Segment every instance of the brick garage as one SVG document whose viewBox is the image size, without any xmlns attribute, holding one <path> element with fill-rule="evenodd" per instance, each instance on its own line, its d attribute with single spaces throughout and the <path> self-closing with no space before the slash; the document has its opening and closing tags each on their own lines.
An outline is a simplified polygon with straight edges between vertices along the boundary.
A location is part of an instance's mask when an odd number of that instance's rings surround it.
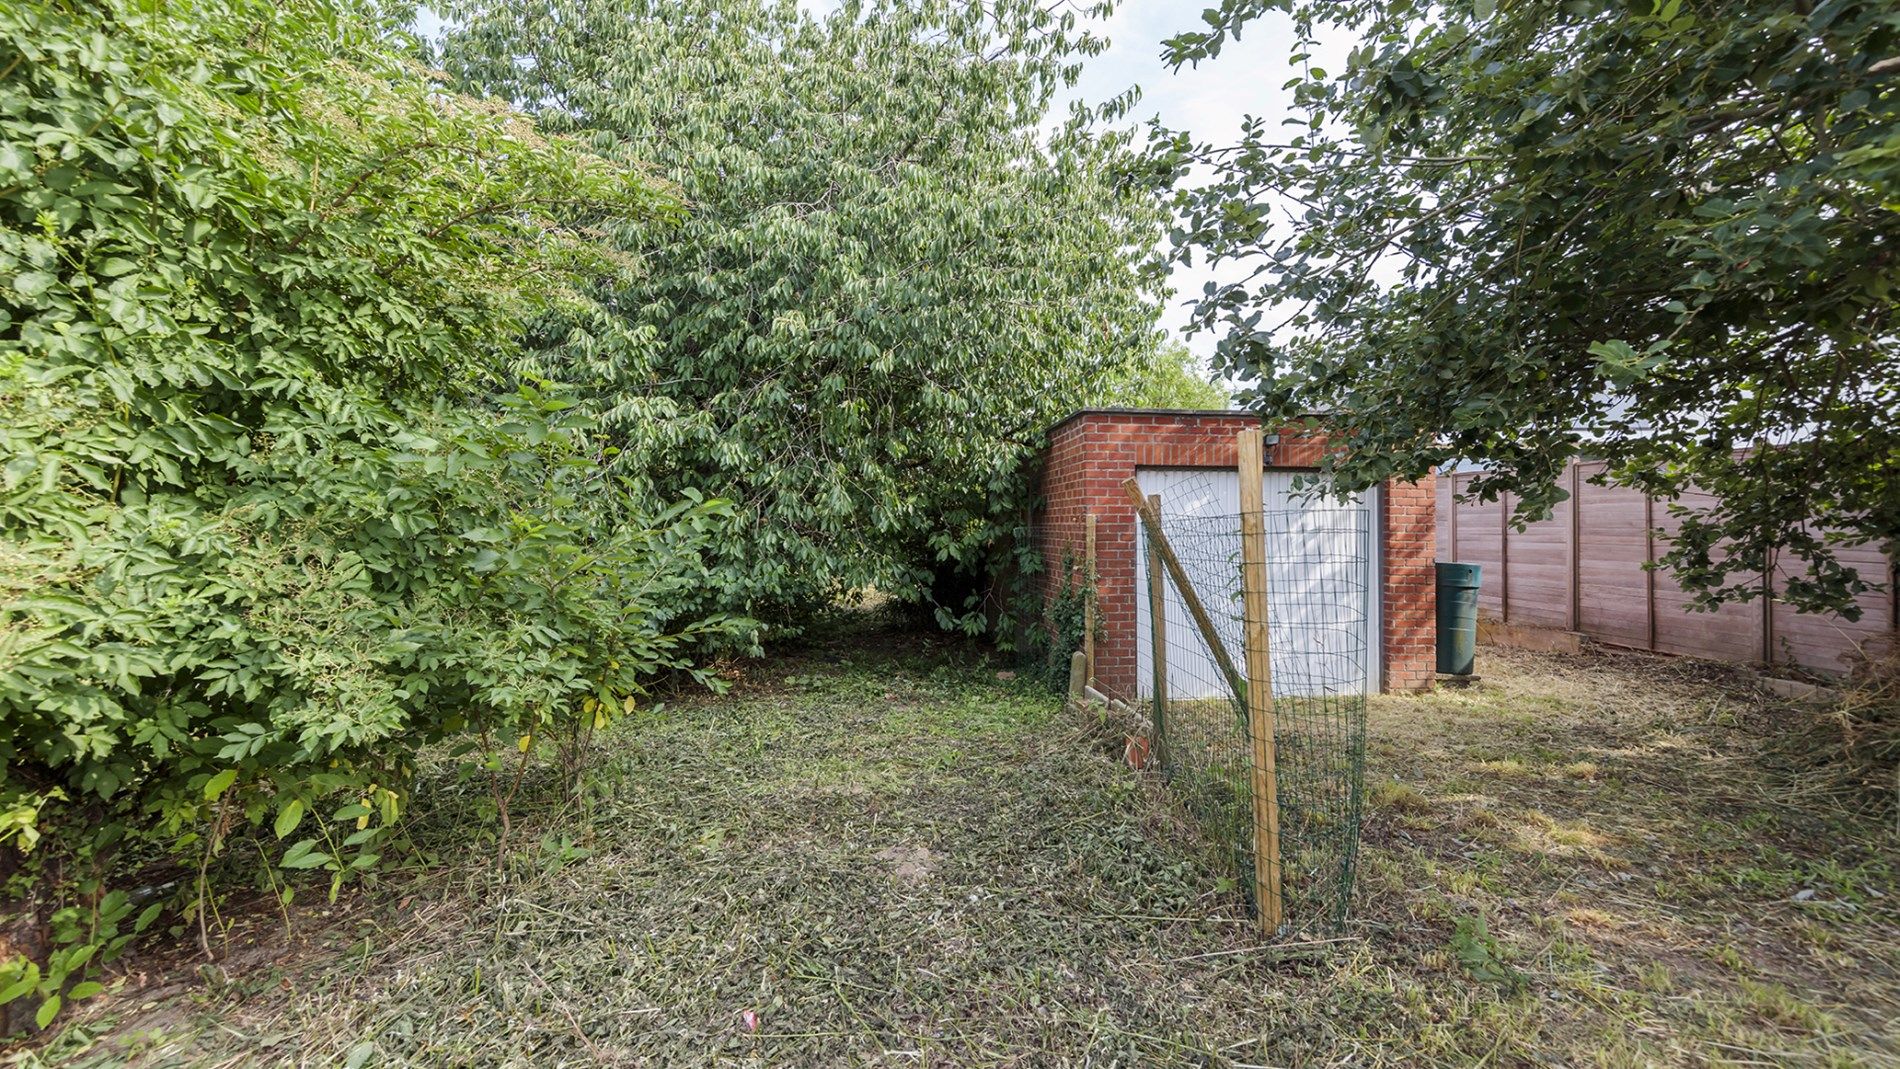
<svg viewBox="0 0 1900 1069">
<path fill-rule="evenodd" d="M 1096 649 L 1096 686 L 1107 694 L 1131 700 L 1138 698 L 1137 613 L 1141 608 L 1137 563 L 1138 522 L 1122 483 L 1145 472 L 1235 469 L 1235 433 L 1259 422 L 1247 414 L 1159 410 L 1089 409 L 1076 412 L 1052 428 L 1040 476 L 1040 508 L 1034 528 L 1045 569 L 1046 594 L 1053 593 L 1065 561 L 1080 561 L 1084 555 L 1085 516 L 1095 515 L 1098 600 L 1103 636 Z M 1377 593 L 1378 682 L 1387 692 L 1428 689 L 1434 677 L 1434 608 L 1435 490 L 1431 477 L 1416 483 L 1387 482 L 1378 492 L 1371 516 Z M 1268 473 L 1313 470 L 1325 446 L 1324 437 L 1286 433 L 1267 447 Z"/>
</svg>

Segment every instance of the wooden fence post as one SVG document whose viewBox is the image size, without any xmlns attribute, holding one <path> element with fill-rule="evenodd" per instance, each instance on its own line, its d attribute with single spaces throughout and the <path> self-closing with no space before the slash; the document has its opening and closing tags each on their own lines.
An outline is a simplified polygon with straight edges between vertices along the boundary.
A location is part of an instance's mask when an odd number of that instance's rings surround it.
<svg viewBox="0 0 1900 1069">
<path fill-rule="evenodd" d="M 1508 493 L 1501 492 L 1498 499 L 1500 514 L 1500 565 L 1499 570 L 1500 586 L 1500 620 L 1508 624 L 1510 617 L 1510 566 L 1509 545 L 1511 508 Z"/>
<path fill-rule="evenodd" d="M 1170 578 L 1181 595 L 1184 606 L 1203 638 L 1241 708 L 1246 709 L 1247 684 L 1229 655 L 1211 619 L 1162 530 L 1159 512 L 1142 492 L 1136 480 L 1131 478 L 1123 482 L 1124 490 L 1133 502 L 1142 523 L 1153 537 L 1154 546 Z"/>
<path fill-rule="evenodd" d="M 1762 660 L 1771 667 L 1774 663 L 1774 618 L 1773 614 L 1775 554 L 1769 553 L 1769 566 L 1762 572 L 1760 600 L 1763 604 L 1761 615 L 1761 644 Z"/>
<path fill-rule="evenodd" d="M 1095 681 L 1096 654 L 1095 647 L 1096 619 L 1096 515 L 1090 511 L 1085 518 L 1085 630 L 1083 645 L 1086 663 L 1086 682 L 1092 686 Z"/>
<path fill-rule="evenodd" d="M 1459 489 L 1458 472 L 1449 474 L 1448 536 L 1447 560 L 1453 562 L 1459 561 L 1458 538 Z"/>
<path fill-rule="evenodd" d="M 1656 572 L 1648 566 L 1655 560 L 1653 496 L 1644 493 L 1644 564 L 1646 636 L 1646 648 L 1655 652 L 1657 645 L 1658 631 L 1656 613 Z"/>
<path fill-rule="evenodd" d="M 1568 538 L 1568 598 L 1567 615 L 1569 630 L 1581 631 L 1581 583 L 1580 566 L 1581 524 L 1582 520 L 1580 462 L 1574 458 L 1570 461 L 1568 470 L 1571 513 Z"/>
<path fill-rule="evenodd" d="M 1165 728 L 1168 698 L 1165 620 L 1165 580 L 1155 537 L 1151 534 L 1147 539 L 1146 561 L 1151 621 L 1151 647 L 1154 737 L 1151 756 L 1161 768 L 1166 769 L 1166 733 Z M 1151 509 L 1159 515 L 1160 500 L 1158 495 L 1150 495 L 1147 501 Z"/>
<path fill-rule="evenodd" d="M 1275 721 L 1271 685 L 1263 490 L 1264 460 L 1261 430 L 1251 427 L 1237 434 L 1242 562 L 1242 586 L 1245 620 L 1249 735 L 1252 743 L 1252 794 L 1254 822 L 1255 894 L 1262 929 L 1270 936 L 1280 929 L 1285 911 L 1281 893 L 1281 863 L 1275 744 Z"/>
</svg>

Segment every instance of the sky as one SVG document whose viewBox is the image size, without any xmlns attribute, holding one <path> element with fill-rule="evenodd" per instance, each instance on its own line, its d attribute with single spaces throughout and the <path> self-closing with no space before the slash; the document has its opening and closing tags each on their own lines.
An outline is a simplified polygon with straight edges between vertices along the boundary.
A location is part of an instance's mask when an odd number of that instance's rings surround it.
<svg viewBox="0 0 1900 1069">
<path fill-rule="evenodd" d="M 1271 129 L 1290 114 L 1291 94 L 1282 87 L 1295 71 L 1287 59 L 1293 52 L 1294 36 L 1288 15 L 1273 11 L 1246 26 L 1239 41 L 1229 41 L 1217 59 L 1172 71 L 1160 58 L 1162 40 L 1201 26 L 1199 4 L 1168 0 L 1125 0 L 1102 30 L 1110 41 L 1109 49 L 1089 62 L 1073 91 L 1073 97 L 1093 104 L 1104 101 L 1134 85 L 1141 87 L 1141 99 L 1130 118 L 1141 123 L 1157 117 L 1166 128 L 1189 131 L 1197 141 L 1232 142 L 1247 116 L 1263 116 Z M 1161 324 L 1178 337 L 1183 337 L 1185 302 L 1210 280 L 1227 280 L 1220 271 L 1198 263 L 1192 268 L 1176 266 L 1170 279 L 1175 293 L 1168 301 Z M 1213 334 L 1183 338 L 1204 362 L 1216 344 Z M 1330 70 L 1343 66 L 1339 59 L 1321 54 L 1314 61 Z"/>
</svg>

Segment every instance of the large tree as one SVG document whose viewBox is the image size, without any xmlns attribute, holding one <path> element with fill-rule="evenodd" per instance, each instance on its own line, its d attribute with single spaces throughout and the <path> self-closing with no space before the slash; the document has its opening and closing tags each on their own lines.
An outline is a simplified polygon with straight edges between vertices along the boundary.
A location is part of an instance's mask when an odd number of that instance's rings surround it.
<svg viewBox="0 0 1900 1069">
<path fill-rule="evenodd" d="M 641 159 L 683 191 L 690 218 L 664 241 L 642 251 L 639 277 L 608 292 L 612 319 L 545 323 L 540 368 L 589 389 L 624 446 L 628 476 L 663 499 L 687 487 L 736 498 L 741 521 L 716 566 L 718 597 L 761 613 L 865 585 L 922 596 L 932 572 L 976 556 L 1019 495 L 1021 468 L 1047 423 L 1103 394 L 1153 348 L 1154 299 L 1138 264 L 1161 233 L 1155 196 L 1124 180 L 1125 140 L 1050 119 L 1051 98 L 1099 43 L 1070 17 L 1023 0 L 974 6 L 919 0 L 847 5 L 819 19 L 786 0 L 473 0 L 453 8 L 443 62 L 461 86 L 511 100 L 550 127 L 591 134 L 597 148 Z"/>
<path fill-rule="evenodd" d="M 1475 0 L 1445 4 L 1230 0 L 1207 13 L 1208 27 L 1167 42 L 1176 64 L 1210 59 L 1255 16 L 1289 10 L 1297 29 L 1294 124 L 1284 129 L 1249 121 L 1238 143 L 1206 146 L 1174 134 L 1159 138 L 1162 167 L 1208 166 L 1212 179 L 1181 194 L 1178 252 L 1239 265 L 1236 282 L 1210 287 L 1197 304 L 1197 326 L 1221 332 L 1220 364 L 1257 380 L 1251 401 L 1277 414 L 1329 409 L 1349 432 L 1332 468 L 1354 486 L 1463 457 L 1487 462 L 1470 489 L 1484 498 L 1515 492 L 1521 521 L 1542 515 L 1563 496 L 1555 477 L 1580 452 L 1609 458 L 1608 479 L 1674 500 L 1691 486 L 1717 495 L 1713 507 L 1674 506 L 1685 521 L 1665 560 L 1703 604 L 1759 595 L 1753 576 L 1777 559 L 1801 572 L 1777 593 L 1803 609 L 1842 608 L 1881 576 L 1857 575 L 1833 554 L 1843 544 L 1892 544 L 1900 531 L 1900 348 L 1893 311 L 1900 261 L 1900 26 L 1891 2 L 1748 3 L 1695 0 Z M 1316 43 L 1358 37 L 1343 69 L 1325 72 L 1307 58 Z"/>
<path fill-rule="evenodd" d="M 1114 383 L 1103 401 L 1112 406 L 1202 410 L 1223 410 L 1229 407 L 1230 397 L 1225 386 L 1210 380 L 1199 359 L 1181 341 L 1170 340 L 1156 345 L 1143 360 L 1130 366 Z"/>
</svg>

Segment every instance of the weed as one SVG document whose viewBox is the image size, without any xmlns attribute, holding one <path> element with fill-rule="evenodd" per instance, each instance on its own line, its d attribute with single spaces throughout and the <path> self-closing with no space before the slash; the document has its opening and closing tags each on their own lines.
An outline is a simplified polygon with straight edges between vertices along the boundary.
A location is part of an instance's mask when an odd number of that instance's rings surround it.
<svg viewBox="0 0 1900 1069">
<path fill-rule="evenodd" d="M 1523 975 L 1507 962 L 1502 947 L 1491 934 L 1483 916 L 1464 916 L 1456 920 L 1449 947 L 1460 966 L 1472 979 L 1514 992 L 1523 985 Z"/>
<path fill-rule="evenodd" d="M 1755 1014 L 1780 1027 L 1815 1032 L 1831 1029 L 1832 1023 L 1827 1014 L 1780 986 L 1775 984 L 1743 979 L 1739 984 L 1745 1003 Z"/>
<path fill-rule="evenodd" d="M 1674 972 L 1665 964 L 1657 962 L 1643 967 L 1640 971 L 1637 978 L 1639 986 L 1645 990 L 1658 994 L 1669 994 L 1675 989 L 1676 981 Z"/>
<path fill-rule="evenodd" d="M 1732 973 L 1745 975 L 1753 971 L 1746 958 L 1740 950 L 1731 943 L 1723 942 L 1709 948 L 1709 957 Z"/>
</svg>

